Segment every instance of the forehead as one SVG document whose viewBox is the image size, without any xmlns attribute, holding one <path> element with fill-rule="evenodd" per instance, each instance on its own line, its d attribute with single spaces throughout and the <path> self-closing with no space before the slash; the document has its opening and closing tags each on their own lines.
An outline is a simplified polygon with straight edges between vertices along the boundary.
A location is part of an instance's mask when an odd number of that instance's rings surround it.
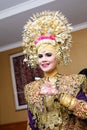
<svg viewBox="0 0 87 130">
<path fill-rule="evenodd" d="M 44 44 L 46 45 L 41 45 L 38 49 L 38 53 L 43 53 L 48 52 L 55 53 L 56 51 L 55 47 L 49 44 L 50 45 L 48 45 Z"/>
</svg>

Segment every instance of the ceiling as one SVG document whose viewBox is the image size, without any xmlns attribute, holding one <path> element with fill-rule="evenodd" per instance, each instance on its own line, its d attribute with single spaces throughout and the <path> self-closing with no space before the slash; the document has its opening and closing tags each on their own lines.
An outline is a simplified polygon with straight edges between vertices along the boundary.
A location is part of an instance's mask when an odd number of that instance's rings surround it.
<svg viewBox="0 0 87 130">
<path fill-rule="evenodd" d="M 37 12 L 43 11 L 46 10 L 60 10 L 68 19 L 71 24 L 72 22 L 73 30 L 73 31 L 85 28 L 87 28 L 87 0 L 0 0 L 0 52 L 17 47 L 21 46 L 22 44 L 22 36 L 23 26 L 25 25 L 29 18 L 31 16 Z"/>
</svg>

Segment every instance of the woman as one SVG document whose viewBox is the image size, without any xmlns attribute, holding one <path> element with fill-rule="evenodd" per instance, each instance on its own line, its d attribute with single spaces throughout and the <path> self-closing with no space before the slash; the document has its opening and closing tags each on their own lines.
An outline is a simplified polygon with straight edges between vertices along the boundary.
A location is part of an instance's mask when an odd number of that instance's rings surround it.
<svg viewBox="0 0 87 130">
<path fill-rule="evenodd" d="M 82 87 L 77 95 L 77 97 L 78 99 L 87 101 L 87 86 L 86 84 L 82 90 Z M 83 69 L 78 73 L 81 74 L 82 74 L 86 76 L 87 79 L 87 68 L 85 68 Z"/>
<path fill-rule="evenodd" d="M 81 89 L 83 89 L 86 83 L 86 77 L 83 75 L 75 75 L 77 74 L 69 75 L 63 75 L 59 74 L 58 67 L 58 65 L 63 64 L 67 64 L 71 62 L 69 52 L 70 52 L 71 42 L 72 37 L 71 36 L 71 28 L 65 16 L 60 12 L 54 12 L 46 11 L 39 14 L 34 15 L 32 19 L 25 25 L 24 30 L 23 38 L 23 42 L 25 57 L 24 61 L 29 65 L 30 65 L 35 68 L 38 63 L 40 67 L 43 70 L 44 74 L 44 78 L 42 78 L 38 80 L 28 84 L 25 87 L 25 97 L 28 104 L 28 112 L 29 122 L 28 127 L 32 130 L 82 130 L 87 128 L 82 120 L 87 118 L 87 102 L 83 100 L 80 100 L 76 97 Z"/>
</svg>

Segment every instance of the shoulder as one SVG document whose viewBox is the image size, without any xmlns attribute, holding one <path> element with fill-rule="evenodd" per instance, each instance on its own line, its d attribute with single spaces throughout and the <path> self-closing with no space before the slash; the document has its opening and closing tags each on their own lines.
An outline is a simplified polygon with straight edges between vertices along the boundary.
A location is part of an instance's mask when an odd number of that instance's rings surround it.
<svg viewBox="0 0 87 130">
<path fill-rule="evenodd" d="M 74 78 L 79 85 L 81 85 L 82 88 L 87 82 L 87 79 L 85 75 L 81 74 L 76 74 L 74 77 Z"/>
<path fill-rule="evenodd" d="M 86 76 L 81 74 L 72 74 L 68 76 L 68 80 L 72 83 L 77 87 L 81 88 L 83 85 L 84 84 L 86 83 Z"/>
<path fill-rule="evenodd" d="M 78 92 L 79 92 L 82 87 L 83 89 L 84 84 L 86 80 L 86 77 L 84 75 L 80 74 L 73 74 L 69 75 L 63 75 L 62 79 L 61 80 L 61 84 L 62 82 L 63 89 L 66 89 L 65 91 L 69 92 L 70 93 L 75 96 L 76 96 Z M 64 87 L 65 87 L 65 88 L 64 88 Z"/>
<path fill-rule="evenodd" d="M 62 76 L 66 79 L 64 80 L 68 80 L 76 82 L 79 84 L 81 84 L 86 80 L 86 76 L 81 74 L 73 74 L 69 75 L 66 75 Z"/>
</svg>

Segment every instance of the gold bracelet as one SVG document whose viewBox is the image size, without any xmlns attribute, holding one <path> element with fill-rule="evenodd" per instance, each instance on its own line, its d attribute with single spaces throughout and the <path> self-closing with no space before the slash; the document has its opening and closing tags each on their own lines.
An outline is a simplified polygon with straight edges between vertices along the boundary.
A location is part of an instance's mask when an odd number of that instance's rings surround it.
<svg viewBox="0 0 87 130">
<path fill-rule="evenodd" d="M 76 98 L 73 97 L 70 104 L 69 109 L 69 110 L 73 110 L 75 107 L 77 102 Z"/>
<path fill-rule="evenodd" d="M 69 106 L 72 100 L 72 96 L 68 95 L 69 94 L 65 94 L 61 97 L 60 98 L 60 103 L 66 107 L 70 107 Z"/>
</svg>

